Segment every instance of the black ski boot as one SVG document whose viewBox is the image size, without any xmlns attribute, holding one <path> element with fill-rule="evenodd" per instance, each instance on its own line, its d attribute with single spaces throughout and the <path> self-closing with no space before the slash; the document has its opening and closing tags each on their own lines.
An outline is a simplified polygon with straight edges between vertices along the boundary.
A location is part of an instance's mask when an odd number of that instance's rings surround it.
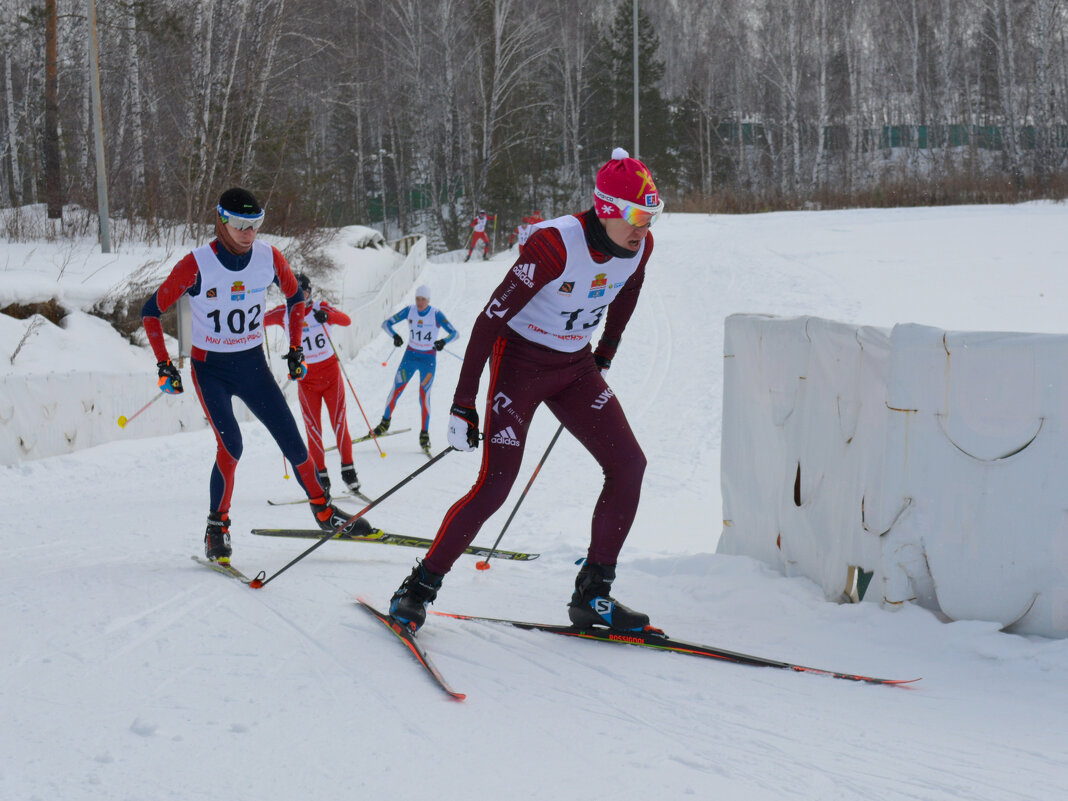
<svg viewBox="0 0 1068 801">
<path fill-rule="evenodd" d="M 429 436 L 428 432 L 424 430 L 420 432 L 419 437 L 419 443 L 421 448 L 426 451 L 430 451 L 430 443 Z"/>
<path fill-rule="evenodd" d="M 341 477 L 350 492 L 357 493 L 360 488 L 360 483 L 355 469 L 354 464 L 341 464 Z"/>
<path fill-rule="evenodd" d="M 389 429 L 391 420 L 383 417 L 379 424 L 374 427 L 373 433 L 376 437 L 385 434 Z"/>
<path fill-rule="evenodd" d="M 325 468 L 316 472 L 317 479 L 325 494 L 329 497 L 330 493 L 331 483 L 328 471 Z"/>
<path fill-rule="evenodd" d="M 367 520 L 361 517 L 345 525 L 352 516 L 334 505 L 325 497 L 309 500 L 309 502 L 318 526 L 324 531 L 350 536 L 365 536 L 371 533 L 373 528 Z M 343 525 L 344 529 L 338 531 Z"/>
<path fill-rule="evenodd" d="M 575 590 L 568 608 L 570 621 L 577 627 L 584 628 L 596 626 L 628 631 L 642 630 L 649 625 L 649 616 L 632 610 L 610 597 L 611 585 L 615 577 L 615 566 L 585 563 L 576 577 Z"/>
<path fill-rule="evenodd" d="M 229 563 L 232 552 L 229 530 L 230 521 L 227 512 L 209 512 L 204 543 L 205 555 L 208 560 L 221 563 Z"/>
<path fill-rule="evenodd" d="M 402 583 L 391 599 L 389 613 L 393 619 L 415 632 L 422 626 L 425 620 L 427 605 L 435 600 L 443 579 L 443 575 L 427 571 L 420 562 Z"/>
</svg>

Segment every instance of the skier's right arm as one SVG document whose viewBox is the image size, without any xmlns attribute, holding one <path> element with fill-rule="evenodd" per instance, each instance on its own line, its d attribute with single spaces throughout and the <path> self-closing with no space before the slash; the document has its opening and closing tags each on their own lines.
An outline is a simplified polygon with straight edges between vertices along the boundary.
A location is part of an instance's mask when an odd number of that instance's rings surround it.
<svg viewBox="0 0 1068 801">
<path fill-rule="evenodd" d="M 382 329 L 392 337 L 394 346 L 399 348 L 403 343 L 403 338 L 394 330 L 393 325 L 400 322 L 408 317 L 410 307 L 406 307 L 391 317 L 382 322 Z"/>
<path fill-rule="evenodd" d="M 191 252 L 181 259 L 154 294 L 147 299 L 142 308 L 142 322 L 149 342 L 156 357 L 160 390 L 169 394 L 178 394 L 184 391 L 180 374 L 171 361 L 165 343 L 160 316 L 177 301 L 179 297 L 195 286 L 199 280 L 199 271 L 194 257 Z"/>
<path fill-rule="evenodd" d="M 170 358 L 165 343 L 160 316 L 175 303 L 181 295 L 193 288 L 199 282 L 199 273 L 195 258 L 190 252 L 178 262 L 158 289 L 146 301 L 142 308 L 142 321 L 148 340 L 158 362 L 169 362 Z"/>
</svg>

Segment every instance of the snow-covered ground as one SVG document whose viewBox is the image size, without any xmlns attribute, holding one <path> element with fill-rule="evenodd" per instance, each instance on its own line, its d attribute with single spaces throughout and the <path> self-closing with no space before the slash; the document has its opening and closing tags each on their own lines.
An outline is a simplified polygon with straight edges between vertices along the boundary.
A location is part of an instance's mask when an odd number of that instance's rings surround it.
<svg viewBox="0 0 1068 801">
<path fill-rule="evenodd" d="M 622 556 L 615 593 L 676 637 L 819 667 L 922 681 L 904 688 L 879 687 L 439 618 L 430 619 L 419 637 L 466 702 L 449 701 L 389 633 L 353 605 L 357 593 L 384 604 L 419 552 L 370 544 L 328 543 L 257 592 L 199 566 L 188 557 L 200 552 L 214 442 L 210 431 L 117 442 L 65 456 L 0 468 L 0 799 L 231 799 L 673 799 L 1054 799 L 1068 793 L 1068 642 L 1007 635 L 988 622 L 942 623 L 923 609 L 830 604 L 810 580 L 783 577 L 747 558 L 718 556 L 723 317 L 734 312 L 809 314 L 869 325 L 916 322 L 960 330 L 1065 330 L 1067 206 L 1033 203 L 1023 206 L 774 214 L 739 217 L 668 215 L 655 228 L 657 244 L 642 299 L 609 375 L 650 461 L 638 519 Z M 592 459 L 565 434 L 555 447 L 501 545 L 543 554 L 534 563 L 497 562 L 486 572 L 465 556 L 446 579 L 436 609 L 562 623 L 601 477 Z M 301 494 L 262 426 L 248 423 L 232 513 L 235 565 L 274 573 L 307 547 L 305 542 L 252 537 L 249 528 L 312 523 L 307 507 L 266 504 Z M 432 537 L 445 510 L 473 482 L 478 456 L 451 454 L 369 514 L 372 523 L 393 531 Z M 438 304 L 464 335 L 511 260 L 503 256 L 483 264 L 431 263 L 423 277 Z M 357 447 L 357 465 L 368 494 L 377 495 L 426 462 L 417 447 L 418 405 L 414 386 L 401 398 L 393 427 L 413 426 L 411 433 Z M 26 297 L 15 271 L 78 269 L 68 244 L 0 244 L 0 306 Z M 384 335 L 345 364 L 369 418 L 376 423 L 397 361 Z M 75 338 L 53 330 L 43 339 L 64 365 L 114 352 L 128 370 L 131 347 L 84 324 Z M 508 502 L 475 541 L 492 544 L 557 426 L 544 410 L 534 421 L 524 469 Z M 442 354 L 434 392 L 431 434 L 438 449 L 460 360 Z M 153 358 L 143 350 L 146 399 L 156 386 Z M 349 402 L 353 430 L 365 428 L 358 407 Z"/>
</svg>

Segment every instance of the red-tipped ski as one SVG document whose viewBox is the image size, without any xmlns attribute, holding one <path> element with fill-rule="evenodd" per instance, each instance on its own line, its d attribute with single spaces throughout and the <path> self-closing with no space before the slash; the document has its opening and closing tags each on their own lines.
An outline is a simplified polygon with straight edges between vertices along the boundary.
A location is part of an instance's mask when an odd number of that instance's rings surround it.
<svg viewBox="0 0 1068 801">
<path fill-rule="evenodd" d="M 417 660 L 444 691 L 451 697 L 457 700 L 464 700 L 466 695 L 452 689 L 430 659 L 427 653 L 417 641 L 413 632 L 387 615 L 379 611 L 368 603 L 365 599 L 358 597 L 356 603 L 392 631 L 394 635 L 406 645 Z"/>
<path fill-rule="evenodd" d="M 526 630 L 533 630 L 583 639 L 632 645 L 755 666 L 771 667 L 828 676 L 835 678 L 884 685 L 896 685 L 912 683 L 920 679 L 896 680 L 826 670 L 740 653 L 705 645 L 687 642 L 670 638 L 658 629 L 649 626 L 645 631 L 624 631 L 602 628 L 577 628 L 573 626 L 524 622 L 513 620 L 439 612 L 431 610 L 431 614 L 463 620 L 504 624 Z"/>
</svg>

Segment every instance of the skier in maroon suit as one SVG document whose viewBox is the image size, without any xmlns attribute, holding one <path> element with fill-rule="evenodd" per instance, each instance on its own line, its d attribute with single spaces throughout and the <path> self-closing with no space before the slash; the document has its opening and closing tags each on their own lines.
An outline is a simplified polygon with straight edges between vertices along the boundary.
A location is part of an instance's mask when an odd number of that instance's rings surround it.
<svg viewBox="0 0 1068 801">
<path fill-rule="evenodd" d="M 639 296 L 653 244 L 650 227 L 664 208 L 647 166 L 618 147 L 597 175 L 593 209 L 544 222 L 528 239 L 524 252 L 495 291 L 472 330 L 451 408 L 448 436 L 451 447 L 472 452 L 479 444 L 478 384 L 487 359 L 491 363 L 485 404 L 484 447 L 480 472 L 472 489 L 448 510 L 425 559 L 406 578 L 391 600 L 390 616 L 415 631 L 424 623 L 427 604 L 435 599 L 443 577 L 489 517 L 504 503 L 519 471 L 530 422 L 542 403 L 592 454 L 604 471 L 604 486 L 595 507 L 588 555 L 577 577 L 568 613 L 575 626 L 638 630 L 647 627 L 650 618 L 617 602 L 610 595 L 618 555 L 636 514 L 646 459 L 630 428 L 621 405 L 601 374 L 608 369 Z M 603 319 L 605 326 L 595 350 L 590 347 L 591 336 Z"/>
</svg>

